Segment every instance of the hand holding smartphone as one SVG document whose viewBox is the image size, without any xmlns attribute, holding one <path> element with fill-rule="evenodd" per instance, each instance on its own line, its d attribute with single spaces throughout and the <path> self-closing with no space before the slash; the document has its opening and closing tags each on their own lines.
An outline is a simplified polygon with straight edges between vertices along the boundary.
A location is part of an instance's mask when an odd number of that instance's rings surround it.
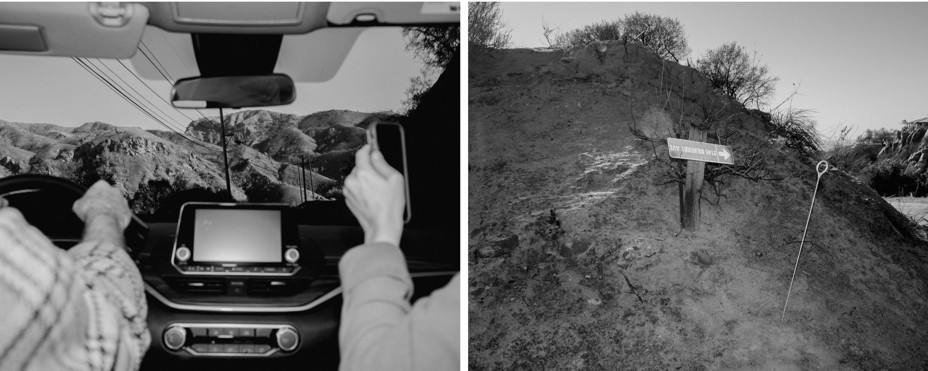
<svg viewBox="0 0 928 371">
<path fill-rule="evenodd" d="M 387 163 L 402 174 L 404 178 L 404 188 L 406 203 L 403 216 L 404 222 L 407 223 L 411 220 L 411 206 L 406 156 L 405 136 L 402 126 L 397 123 L 376 121 L 367 128 L 367 141 L 371 144 L 373 149 L 379 150 L 383 155 Z"/>
</svg>

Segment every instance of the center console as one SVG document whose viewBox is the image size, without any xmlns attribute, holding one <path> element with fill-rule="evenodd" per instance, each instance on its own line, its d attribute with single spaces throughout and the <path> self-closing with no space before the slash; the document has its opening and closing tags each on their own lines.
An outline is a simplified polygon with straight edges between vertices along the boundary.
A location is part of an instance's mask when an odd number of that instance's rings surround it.
<svg viewBox="0 0 928 371">
<path fill-rule="evenodd" d="M 320 249 L 312 243 L 312 239 L 300 235 L 293 209 L 286 205 L 270 204 L 188 203 L 183 205 L 175 232 L 153 243 L 139 259 L 147 293 L 177 315 L 151 329 L 156 337 L 160 335 L 161 348 L 170 353 L 190 358 L 229 357 L 280 357 L 297 351 L 308 337 L 325 334 L 335 336 L 332 328 L 320 333 L 319 327 L 305 322 L 306 313 L 329 313 L 339 308 L 314 309 L 337 297 L 340 292 L 337 276 L 321 275 L 326 262 Z"/>
<path fill-rule="evenodd" d="M 300 336 L 295 328 L 287 324 L 240 323 L 228 324 L 206 323 L 173 323 L 163 332 L 162 340 L 166 348 L 173 351 L 183 350 L 194 356 L 208 356 L 265 357 L 273 355 L 279 352 L 291 352 L 296 350 L 300 344 Z"/>
</svg>

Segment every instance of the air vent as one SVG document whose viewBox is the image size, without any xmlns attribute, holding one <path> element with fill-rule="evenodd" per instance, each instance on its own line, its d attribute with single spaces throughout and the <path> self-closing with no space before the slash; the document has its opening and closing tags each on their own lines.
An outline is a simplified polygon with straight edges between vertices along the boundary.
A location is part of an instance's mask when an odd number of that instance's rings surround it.
<svg viewBox="0 0 928 371">
<path fill-rule="evenodd" d="M 170 280 L 170 284 L 179 290 L 186 292 L 209 293 L 226 293 L 226 283 L 224 279 L 198 278 L 179 278 L 177 279 Z"/>
</svg>

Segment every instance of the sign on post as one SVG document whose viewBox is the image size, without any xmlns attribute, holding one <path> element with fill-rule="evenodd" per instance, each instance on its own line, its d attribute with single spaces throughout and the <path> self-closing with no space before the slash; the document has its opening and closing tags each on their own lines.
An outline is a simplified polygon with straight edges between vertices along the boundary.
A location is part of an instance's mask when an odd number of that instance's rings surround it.
<svg viewBox="0 0 928 371">
<path fill-rule="evenodd" d="M 667 138 L 669 156 L 673 158 L 734 165 L 734 161 L 732 152 L 730 146 L 673 138 Z"/>
</svg>

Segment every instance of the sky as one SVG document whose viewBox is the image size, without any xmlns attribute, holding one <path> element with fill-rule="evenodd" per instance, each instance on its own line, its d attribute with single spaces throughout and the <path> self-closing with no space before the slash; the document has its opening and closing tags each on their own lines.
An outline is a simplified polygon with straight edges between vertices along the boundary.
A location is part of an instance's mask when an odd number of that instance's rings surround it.
<svg viewBox="0 0 928 371">
<path fill-rule="evenodd" d="M 135 108 L 70 58 L 0 54 L 0 120 L 30 123 L 50 123 L 65 126 L 78 126 L 86 122 L 99 121 L 115 125 L 164 130 L 168 129 Z M 350 48 L 343 64 L 329 81 L 321 82 L 297 82 L 297 101 L 290 105 L 265 108 L 273 111 L 303 115 L 330 109 L 345 109 L 366 112 L 401 111 L 410 79 L 419 74 L 423 64 L 412 53 L 405 50 L 405 42 L 400 29 L 390 27 L 360 31 L 345 29 L 325 32 L 353 33 L 357 38 L 354 46 Z M 93 64 L 114 77 L 117 82 L 122 78 L 153 106 L 158 107 L 154 111 L 175 130 L 183 131 L 191 120 L 203 117 L 195 110 L 183 109 L 179 112 L 168 105 L 171 84 L 159 75 L 143 53 L 138 53 L 130 60 L 90 60 Z M 149 26 L 143 39 L 143 50 L 150 51 L 174 79 L 199 75 L 195 64 L 183 63 L 182 54 L 189 53 L 189 36 L 171 35 Z M 205 116 L 218 116 L 218 110 L 200 110 Z M 322 56 L 331 54 L 326 48 L 316 48 L 324 51 L 315 53 Z M 145 86 L 126 68 L 143 78 Z M 187 48 L 176 40 L 187 41 Z M 238 111 L 229 109 L 226 114 Z"/>
<path fill-rule="evenodd" d="M 762 64 L 766 64 L 773 75 L 779 77 L 774 103 L 782 102 L 798 86 L 798 94 L 792 101 L 794 107 L 812 109 L 818 122 L 817 129 L 827 137 L 832 136 L 842 125 L 854 128 L 854 138 L 866 129 L 897 128 L 902 120 L 913 120 L 928 116 L 928 13 L 928 3 L 728 3 L 502 3 L 503 21 L 511 30 L 513 47 L 538 47 L 547 45 L 543 36 L 542 21 L 566 31 L 604 20 L 614 20 L 637 11 L 679 19 L 684 28 L 694 62 L 708 50 L 733 41 L 757 52 Z"/>
</svg>

